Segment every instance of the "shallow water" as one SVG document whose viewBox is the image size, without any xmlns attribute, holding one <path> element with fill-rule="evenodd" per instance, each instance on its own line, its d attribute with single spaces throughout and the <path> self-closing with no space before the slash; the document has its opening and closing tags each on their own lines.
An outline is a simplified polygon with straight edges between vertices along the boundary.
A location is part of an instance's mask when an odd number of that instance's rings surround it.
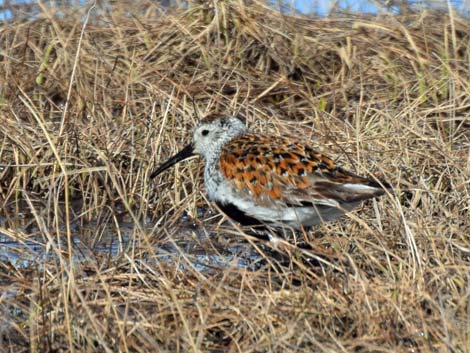
<svg viewBox="0 0 470 353">
<path fill-rule="evenodd" d="M 201 225 L 197 225 L 190 219 L 188 215 L 184 214 L 178 223 L 177 231 L 171 234 L 171 238 L 166 237 L 154 242 L 155 232 L 150 225 L 142 230 L 148 234 L 149 240 L 146 244 L 152 244 L 152 256 L 148 257 L 148 261 L 174 262 L 183 270 L 187 265 L 199 271 L 206 271 L 234 266 L 242 268 L 250 268 L 253 262 L 259 258 L 259 254 L 248 245 L 244 246 L 237 242 L 232 245 L 224 246 L 222 252 L 220 247 L 214 247 L 211 241 L 212 236 L 217 237 Z M 60 244 L 57 243 L 57 237 L 51 236 L 52 240 L 44 237 L 36 226 L 30 225 L 35 222 L 32 217 L 21 216 L 22 222 L 18 223 L 17 229 L 6 228 L 6 219 L 0 216 L 0 261 L 16 268 L 24 268 L 40 266 L 46 262 L 58 259 L 58 249 L 63 250 L 62 257 L 68 258 L 66 253 L 67 245 L 65 234 L 60 236 Z M 95 222 L 90 222 L 85 225 L 77 223 L 71 225 L 72 237 L 72 259 L 78 264 L 82 264 L 93 259 L 104 257 L 112 259 L 125 253 L 147 250 L 142 244 L 142 239 L 135 240 L 136 228 L 132 222 L 123 221 L 117 224 L 100 225 Z M 190 265 L 185 261 L 181 261 L 182 258 L 190 260 Z M 150 220 L 145 220 L 147 224 L 152 225 Z"/>
<path fill-rule="evenodd" d="M 72 262 L 86 272 L 88 267 L 93 271 L 106 265 L 106 260 L 113 266 L 113 262 L 121 256 L 135 260 L 137 264 L 145 264 L 155 268 L 160 264 L 173 265 L 181 271 L 195 271 L 208 274 L 227 268 L 255 270 L 264 262 L 262 257 L 248 242 L 238 241 L 221 245 L 212 239 L 222 235 L 210 232 L 210 226 L 195 224 L 187 215 L 183 214 L 173 234 L 158 239 L 161 234 L 153 228 L 152 222 L 147 222 L 151 227 L 137 230 L 132 222 L 125 221 L 115 224 L 110 222 L 104 225 L 93 222 L 84 224 L 72 224 Z M 60 240 L 52 236 L 48 239 L 34 224 L 34 220 L 29 217 L 23 217 L 15 229 L 7 228 L 6 218 L 0 217 L 0 268 L 4 275 L 0 277 L 0 300 L 5 305 L 0 307 L 0 315 L 4 318 L 0 324 L 0 331 L 7 329 L 12 322 L 25 319 L 16 307 L 7 304 L 15 301 L 17 295 L 24 295 L 25 287 L 17 282 L 23 275 L 39 273 L 43 270 L 54 269 L 69 261 L 65 231 L 61 230 Z M 20 273 L 19 278 L 15 273 Z"/>
<path fill-rule="evenodd" d="M 54 223 L 45 217 L 37 219 L 31 213 L 9 212 L 7 216 L 0 216 L 0 304 L 0 317 L 0 332 L 9 328 L 12 323 L 27 320 L 23 311 L 16 308 L 17 296 L 20 301 L 29 290 L 22 282 L 22 278 L 30 276 L 36 277 L 44 271 L 58 273 L 71 261 L 85 277 L 89 270 L 93 273 L 102 269 L 111 268 L 123 262 L 134 261 L 136 266 L 144 265 L 155 269 L 161 265 L 172 266 L 180 271 L 197 272 L 210 275 L 224 269 L 238 269 L 257 270 L 265 261 L 252 245 L 238 237 L 223 233 L 228 229 L 233 230 L 230 226 L 218 228 L 215 222 L 205 220 L 214 218 L 208 209 L 199 209 L 196 221 L 184 212 L 174 224 L 157 225 L 150 217 L 137 226 L 125 213 L 117 210 L 94 221 L 85 222 L 81 220 L 71 223 L 71 253 L 69 250 L 65 226 L 61 225 L 57 228 L 43 224 L 47 221 Z"/>
</svg>

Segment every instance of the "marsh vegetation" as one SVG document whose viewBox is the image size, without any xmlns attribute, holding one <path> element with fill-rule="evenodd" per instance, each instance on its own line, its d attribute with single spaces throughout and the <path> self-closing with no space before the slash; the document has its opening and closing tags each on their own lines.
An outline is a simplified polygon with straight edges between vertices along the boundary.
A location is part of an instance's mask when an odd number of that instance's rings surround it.
<svg viewBox="0 0 470 353">
<path fill-rule="evenodd" d="M 0 24 L 0 292 L 0 351 L 15 352 L 470 352 L 470 21 L 453 13 L 422 12 L 391 16 L 338 15 L 326 18 L 311 18 L 282 14 L 258 1 L 211 1 L 181 9 L 165 9 L 149 1 L 109 3 L 86 8 L 36 6 L 34 16 L 15 17 Z M 299 136 L 358 174 L 383 178 L 394 187 L 395 193 L 367 203 L 347 216 L 298 236 L 328 262 L 311 265 L 292 240 L 276 247 L 246 235 L 246 230 L 227 220 L 205 199 L 201 161 L 191 160 L 150 182 L 149 175 L 155 166 L 186 144 L 197 121 L 195 106 L 200 114 L 239 114 L 253 130 Z"/>
</svg>

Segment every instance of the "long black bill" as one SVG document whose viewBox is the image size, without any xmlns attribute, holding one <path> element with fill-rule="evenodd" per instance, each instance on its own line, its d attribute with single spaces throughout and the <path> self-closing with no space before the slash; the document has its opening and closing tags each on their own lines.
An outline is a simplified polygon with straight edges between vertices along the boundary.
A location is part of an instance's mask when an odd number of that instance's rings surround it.
<svg viewBox="0 0 470 353">
<path fill-rule="evenodd" d="M 193 150 L 194 152 L 194 148 L 192 144 L 189 144 L 182 150 L 172 157 L 170 158 L 156 169 L 150 176 L 151 180 L 157 176 L 164 171 L 177 163 L 190 157 L 194 155 Z"/>
</svg>

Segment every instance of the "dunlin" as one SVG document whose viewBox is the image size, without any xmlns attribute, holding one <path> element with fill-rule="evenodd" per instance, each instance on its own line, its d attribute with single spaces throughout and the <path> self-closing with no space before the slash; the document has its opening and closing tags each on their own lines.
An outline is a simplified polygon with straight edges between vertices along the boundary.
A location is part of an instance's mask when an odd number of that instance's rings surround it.
<svg viewBox="0 0 470 353">
<path fill-rule="evenodd" d="M 336 165 L 334 161 L 308 145 L 293 138 L 268 135 L 250 132 L 244 123 L 237 117 L 227 116 L 203 120 L 194 131 L 192 143 L 161 165 L 151 175 L 152 179 L 178 162 L 186 159 L 195 154 L 201 155 L 205 161 L 204 178 L 206 190 L 210 200 L 214 201 L 229 217 L 245 225 L 255 225 L 260 224 L 298 229 L 313 226 L 339 217 L 359 205 L 362 201 L 382 195 L 389 186 L 354 174 Z"/>
</svg>

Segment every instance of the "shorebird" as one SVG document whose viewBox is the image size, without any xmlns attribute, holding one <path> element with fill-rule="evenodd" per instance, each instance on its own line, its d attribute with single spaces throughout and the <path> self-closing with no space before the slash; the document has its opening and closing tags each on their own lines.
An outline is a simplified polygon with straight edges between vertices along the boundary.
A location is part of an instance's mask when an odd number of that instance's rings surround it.
<svg viewBox="0 0 470 353">
<path fill-rule="evenodd" d="M 154 178 L 175 164 L 196 154 L 201 155 L 205 161 L 204 176 L 205 186 L 209 199 L 217 204 L 221 210 L 234 220 L 244 225 L 267 225 L 277 227 L 290 227 L 297 229 L 314 226 L 337 218 L 356 207 L 363 201 L 384 194 L 389 185 L 356 175 L 336 165 L 333 160 L 318 152 L 307 144 L 299 142 L 297 138 L 274 136 L 250 132 L 246 126 L 238 117 L 232 116 L 203 119 L 194 132 L 192 142 L 157 168 L 149 178 Z"/>
</svg>

